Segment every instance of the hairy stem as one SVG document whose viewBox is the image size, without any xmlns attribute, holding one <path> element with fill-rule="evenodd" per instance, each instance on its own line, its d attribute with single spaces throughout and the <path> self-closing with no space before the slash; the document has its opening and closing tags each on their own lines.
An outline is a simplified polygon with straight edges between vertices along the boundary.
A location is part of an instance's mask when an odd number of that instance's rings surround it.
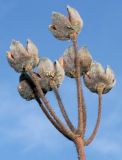
<svg viewBox="0 0 122 160">
<path fill-rule="evenodd" d="M 57 123 L 51 116 L 48 112 L 47 110 L 42 103 L 40 99 L 36 96 L 35 98 L 40 107 L 45 114 L 48 119 L 57 130 L 67 138 L 70 140 L 73 140 L 71 139 L 64 133 L 63 132 L 61 128 Z"/>
<path fill-rule="evenodd" d="M 67 138 L 69 139 L 70 141 L 71 139 L 68 138 L 70 137 L 66 137 L 68 136 L 64 134 L 63 133 L 61 128 L 50 114 L 41 101 L 38 95 L 37 89 L 36 89 L 34 84 L 33 83 L 33 82 L 30 78 L 27 73 L 23 73 L 23 80 L 27 80 L 26 81 L 33 91 L 35 98 L 35 99 L 39 105 L 42 110 L 45 114 L 48 119 L 57 130 Z"/>
<path fill-rule="evenodd" d="M 72 36 L 72 40 L 75 54 L 75 59 L 76 73 L 76 78 L 77 90 L 78 104 L 78 133 L 83 134 L 82 131 L 83 133 L 83 105 L 82 101 L 83 99 L 82 88 L 80 76 L 81 71 L 79 58 L 78 57 L 78 49 L 77 40 L 77 36 L 75 34 Z"/>
<path fill-rule="evenodd" d="M 87 116 L 86 113 L 86 107 L 84 99 L 82 99 L 83 109 L 83 135 L 85 135 L 86 129 Z"/>
<path fill-rule="evenodd" d="M 50 114 L 41 101 L 38 95 L 37 89 L 36 89 L 35 85 L 34 85 L 32 80 L 30 78 L 27 73 L 23 73 L 24 76 L 23 77 L 26 81 L 33 91 L 35 98 L 35 99 L 39 105 L 42 110 L 45 114 L 48 119 L 57 130 L 67 138 L 70 140 L 72 140 L 68 137 L 67 136 L 67 135 L 63 133 L 61 128 Z"/>
<path fill-rule="evenodd" d="M 75 139 L 75 142 L 74 140 L 76 147 L 78 156 L 78 160 L 86 160 L 85 152 L 84 147 L 84 143 L 82 138 L 80 135 L 78 138 L 78 135 Z"/>
<path fill-rule="evenodd" d="M 89 145 L 94 139 L 97 133 L 98 129 L 100 125 L 101 116 L 102 106 L 102 95 L 100 92 L 98 95 L 98 115 L 96 124 L 94 129 L 90 137 L 85 141 L 85 145 Z"/>
<path fill-rule="evenodd" d="M 49 102 L 44 95 L 42 89 L 41 89 L 39 81 L 35 74 L 34 75 L 33 71 L 28 71 L 30 77 L 36 87 L 36 88 L 38 92 L 38 94 L 41 98 L 46 107 L 46 108 L 49 112 L 50 114 L 55 120 L 61 128 L 63 134 L 68 135 L 66 136 L 70 138 L 68 139 L 73 139 L 74 137 L 74 136 L 73 132 L 68 129 L 67 128 L 62 122 L 56 114 L 52 108 Z"/>
<path fill-rule="evenodd" d="M 64 118 L 67 124 L 71 130 L 72 131 L 73 131 L 74 133 L 75 129 L 67 114 L 65 108 L 63 104 L 60 96 L 58 91 L 57 87 L 53 87 L 53 90 L 55 94 L 57 100 L 61 111 Z"/>
</svg>

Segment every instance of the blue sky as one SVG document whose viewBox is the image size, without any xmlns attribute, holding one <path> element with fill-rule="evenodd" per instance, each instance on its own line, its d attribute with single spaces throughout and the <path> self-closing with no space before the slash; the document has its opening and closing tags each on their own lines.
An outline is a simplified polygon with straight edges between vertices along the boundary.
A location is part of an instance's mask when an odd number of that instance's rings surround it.
<svg viewBox="0 0 122 160">
<path fill-rule="evenodd" d="M 48 30 L 48 26 L 51 22 L 51 11 L 57 11 L 66 14 L 66 6 L 70 5 L 77 9 L 81 15 L 84 21 L 84 27 L 78 39 L 79 43 L 79 47 L 87 45 L 92 55 L 95 60 L 102 63 L 105 68 L 106 64 L 111 66 L 115 73 L 117 81 L 116 85 L 110 93 L 103 96 L 103 109 L 101 122 L 101 126 L 95 140 L 90 146 L 86 147 L 87 160 L 93 159 L 106 160 L 110 159 L 113 160 L 121 160 L 122 137 L 121 139 L 122 131 L 122 120 L 121 116 L 122 112 L 122 102 L 121 98 L 122 92 L 122 49 L 122 0 L 104 0 L 100 1 L 96 0 L 51 0 L 47 0 L 43 1 L 37 0 L 0 0 L 0 69 L 1 75 L 0 82 L 1 84 L 0 101 L 0 160 L 38 160 L 43 159 L 48 160 L 52 160 L 56 159 L 61 160 L 75 160 L 77 157 L 74 145 L 57 132 L 54 128 L 48 121 L 35 101 L 27 102 L 21 98 L 17 92 L 18 79 L 19 74 L 15 73 L 9 66 L 6 59 L 6 52 L 9 48 L 12 39 L 20 40 L 24 45 L 29 37 L 37 46 L 39 50 L 40 56 L 48 57 L 53 60 L 59 58 L 67 47 L 71 44 L 70 41 L 64 42 L 56 40 Z M 67 107 L 67 110 L 74 124 L 77 125 L 77 118 L 75 90 L 75 84 L 73 80 L 66 78 L 60 89 L 61 94 L 64 102 Z M 94 127 L 97 111 L 97 95 L 90 92 L 84 88 L 84 93 L 86 101 L 88 114 L 88 121 L 86 138 L 88 137 Z M 61 117 L 57 104 L 52 93 L 49 93 L 48 96 L 58 115 Z"/>
</svg>

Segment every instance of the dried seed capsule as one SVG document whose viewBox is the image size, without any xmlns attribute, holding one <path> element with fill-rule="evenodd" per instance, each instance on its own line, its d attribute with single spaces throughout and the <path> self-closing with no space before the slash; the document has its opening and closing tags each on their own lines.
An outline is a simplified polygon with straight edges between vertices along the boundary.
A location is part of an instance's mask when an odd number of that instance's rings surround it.
<svg viewBox="0 0 122 160">
<path fill-rule="evenodd" d="M 79 33 L 81 30 L 83 26 L 83 21 L 78 12 L 78 11 L 73 8 L 69 6 L 67 6 L 68 16 L 69 16 L 69 20 L 73 28 L 76 32 L 77 33 Z"/>
<path fill-rule="evenodd" d="M 63 68 L 58 61 L 56 61 L 54 62 L 55 72 L 55 76 L 53 81 L 54 81 L 56 86 L 59 87 L 62 83 L 64 79 L 65 73 Z"/>
<path fill-rule="evenodd" d="M 70 39 L 70 34 L 71 34 L 73 30 L 71 25 L 68 19 L 68 18 L 61 14 L 57 12 L 53 12 L 52 17 L 52 25 L 49 26 L 49 30 L 53 33 L 54 36 L 60 40 L 66 40 Z"/>
<path fill-rule="evenodd" d="M 68 77 L 72 78 L 76 78 L 76 73 L 75 58 L 75 54 L 74 49 L 71 45 L 69 48 L 65 50 L 64 55 L 64 56 L 59 59 L 59 61 L 63 67 L 65 71 L 65 73 Z M 92 62 L 92 58 L 87 48 L 85 47 L 81 48 L 78 52 L 78 57 L 80 62 L 81 72 L 80 74 L 82 75 L 82 74 L 87 72 L 88 71 L 90 67 Z"/>
<path fill-rule="evenodd" d="M 16 40 L 12 41 L 12 43 L 10 47 L 10 51 L 7 53 L 7 57 L 8 61 L 11 66 L 11 67 L 15 69 L 15 71 L 20 72 L 24 71 L 24 70 L 26 71 L 33 68 L 38 65 L 39 61 L 38 54 L 38 50 L 34 44 L 29 40 L 27 40 L 27 44 L 25 48 L 24 47 L 19 41 L 14 41 Z"/>
<path fill-rule="evenodd" d="M 88 70 L 87 74 L 84 75 L 84 82 L 86 86 L 89 90 L 93 92 L 98 93 L 100 92 L 100 88 L 101 89 L 103 94 L 107 93 L 112 89 L 115 84 L 115 77 L 113 72 L 108 66 L 105 71 L 102 66 L 100 65 L 102 64 L 96 63 L 92 63 L 92 64 L 89 71 Z"/>
<path fill-rule="evenodd" d="M 64 62 L 64 68 L 66 76 L 67 76 L 71 78 L 75 78 L 76 77 L 76 73 L 75 60 L 75 56 L 74 49 L 71 45 L 69 48 L 65 50 L 63 58 Z"/>
<path fill-rule="evenodd" d="M 47 90 L 45 91 L 50 91 L 51 90 L 50 83 L 50 77 L 53 77 L 54 75 L 54 67 L 53 63 L 50 59 L 46 58 L 41 58 L 39 63 L 37 72 L 40 76 L 40 80 L 41 88 Z"/>
<path fill-rule="evenodd" d="M 30 100 L 34 99 L 35 97 L 35 93 L 38 97 L 40 96 L 36 94 L 39 94 L 37 93 L 35 85 L 33 83 L 28 75 L 24 73 L 23 72 L 20 76 L 19 82 L 20 80 L 20 82 L 18 86 L 18 91 L 21 97 L 29 101 Z M 46 91 L 42 89 L 42 90 L 44 94 L 44 95 L 48 92 Z M 37 73 L 34 74 L 37 75 L 38 79 L 39 78 Z"/>
<path fill-rule="evenodd" d="M 81 66 L 82 73 L 85 73 L 89 71 L 92 61 L 92 57 L 87 48 L 85 47 L 81 48 L 78 52 Z"/>
<path fill-rule="evenodd" d="M 107 93 L 108 92 L 112 89 L 116 82 L 114 73 L 113 72 L 109 66 L 108 65 L 105 71 L 107 82 L 106 80 L 107 86 L 108 87 L 104 88 L 104 93 Z"/>
<path fill-rule="evenodd" d="M 52 15 L 52 23 L 53 24 L 49 25 L 49 29 L 57 39 L 62 40 L 66 40 L 70 39 L 72 34 L 74 33 L 78 34 L 81 30 L 81 29 L 83 26 L 83 22 L 78 12 L 74 9 L 68 6 L 67 9 L 68 13 L 68 17 L 65 16 L 60 13 L 56 12 L 55 11 Z"/>
<path fill-rule="evenodd" d="M 20 82 L 18 87 L 18 91 L 21 97 L 29 101 L 30 100 L 34 99 L 34 95 L 33 91 L 29 85 L 26 80 L 24 80 Z"/>
<path fill-rule="evenodd" d="M 44 90 L 48 91 L 52 90 L 51 82 L 53 81 L 58 88 L 62 82 L 64 78 L 64 71 L 60 64 L 57 61 L 54 63 L 50 60 L 47 58 L 41 58 L 40 61 L 38 68 L 38 73 L 40 76 L 40 80 L 41 88 Z"/>
<path fill-rule="evenodd" d="M 27 41 L 26 49 L 29 54 L 30 56 L 31 54 L 31 62 L 30 62 L 32 66 L 32 68 L 36 67 L 37 66 L 39 62 L 38 49 L 34 43 L 29 39 Z"/>
</svg>

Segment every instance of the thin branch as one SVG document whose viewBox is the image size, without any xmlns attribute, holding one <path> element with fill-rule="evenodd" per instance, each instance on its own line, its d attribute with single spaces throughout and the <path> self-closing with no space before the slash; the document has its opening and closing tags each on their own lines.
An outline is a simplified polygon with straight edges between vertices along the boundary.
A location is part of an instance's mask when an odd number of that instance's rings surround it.
<svg viewBox="0 0 122 160">
<path fill-rule="evenodd" d="M 53 87 L 53 90 L 59 105 L 60 109 L 65 120 L 67 124 L 71 130 L 72 131 L 73 131 L 74 133 L 75 129 L 67 114 L 65 108 L 63 104 L 60 96 L 58 91 L 57 87 Z"/>
<path fill-rule="evenodd" d="M 46 107 L 50 114 L 55 120 L 59 125 L 61 127 L 62 131 L 63 134 L 68 135 L 66 136 L 70 138 L 68 139 L 73 139 L 74 137 L 74 136 L 73 132 L 66 128 L 64 124 L 63 124 L 59 118 L 53 110 L 52 107 L 51 107 L 49 102 L 44 95 L 42 89 L 41 89 L 39 81 L 36 76 L 33 72 L 34 71 L 29 70 L 31 71 L 28 71 L 30 77 L 36 87 L 36 88 L 38 92 L 38 94 L 41 98 Z"/>
<path fill-rule="evenodd" d="M 40 99 L 38 95 L 37 89 L 36 89 L 35 85 L 34 85 L 32 80 L 30 78 L 27 73 L 23 73 L 23 80 L 27 80 L 26 81 L 33 91 L 35 98 L 35 99 L 39 105 L 42 110 L 45 114 L 48 119 L 57 130 L 67 138 L 70 140 L 71 140 L 67 135 L 63 133 L 61 128 L 54 119 L 49 113 L 48 111 L 43 104 Z"/>
<path fill-rule="evenodd" d="M 46 109 L 39 98 L 36 96 L 35 98 L 40 107 L 45 114 L 48 119 L 57 130 L 67 138 L 70 140 L 73 140 L 68 137 L 70 136 L 68 136 L 63 132 L 61 128 L 51 116 Z"/>
<path fill-rule="evenodd" d="M 98 94 L 98 115 L 96 124 L 94 129 L 90 137 L 86 140 L 85 141 L 85 145 L 89 145 L 94 139 L 97 133 L 98 129 L 100 125 L 101 116 L 102 106 L 102 94 L 100 94 L 102 93 Z"/>
<path fill-rule="evenodd" d="M 73 47 L 74 47 L 75 57 L 76 72 L 76 78 L 77 90 L 78 104 L 78 133 L 83 134 L 82 131 L 83 133 L 83 106 L 82 102 L 83 98 L 82 87 L 80 76 L 81 76 L 80 73 L 81 73 L 80 62 L 78 56 L 78 49 L 77 40 L 77 36 L 75 35 L 73 35 L 71 39 L 72 39 Z"/>
</svg>

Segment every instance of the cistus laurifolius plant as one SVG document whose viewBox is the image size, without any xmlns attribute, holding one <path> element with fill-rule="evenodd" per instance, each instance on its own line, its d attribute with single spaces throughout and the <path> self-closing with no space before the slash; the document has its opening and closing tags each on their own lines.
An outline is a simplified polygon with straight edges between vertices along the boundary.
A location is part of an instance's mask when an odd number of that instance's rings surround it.
<svg viewBox="0 0 122 160">
<path fill-rule="evenodd" d="M 15 71 L 20 73 L 20 75 L 18 87 L 18 91 L 21 97 L 29 101 L 33 99 L 36 100 L 42 110 L 45 114 L 49 120 L 60 133 L 75 144 L 77 150 L 78 156 L 78 160 L 86 160 L 85 150 L 85 146 L 89 145 L 94 139 L 98 130 L 100 124 L 102 104 L 102 95 L 108 93 L 112 89 L 116 82 L 114 73 L 111 68 L 107 66 L 105 70 L 100 63 L 94 61 L 87 47 L 78 48 L 77 38 L 83 26 L 83 21 L 79 14 L 75 9 L 68 6 L 67 8 L 68 16 L 64 16 L 63 14 L 57 12 L 53 12 L 52 17 L 52 23 L 49 27 L 49 29 L 56 38 L 60 40 L 71 40 L 72 44 L 65 50 L 63 55 L 54 62 L 48 58 L 44 57 L 39 58 L 37 46 L 30 40 L 27 40 L 27 43 L 25 47 L 18 41 L 14 40 L 10 47 L 10 51 L 7 52 L 7 58 L 10 65 Z M 65 76 L 72 78 L 76 81 L 77 95 L 77 105 L 76 109 L 78 110 L 78 123 L 76 128 L 69 118 L 59 93 L 59 88 L 62 83 Z M 83 79 L 84 84 L 92 93 L 96 93 L 98 96 L 98 113 L 97 117 L 96 124 L 91 135 L 87 138 L 85 138 L 86 128 L 86 122 L 87 118 L 86 107 L 83 94 L 82 87 L 82 83 L 81 79 Z M 46 97 L 46 92 L 54 92 L 57 102 L 66 124 L 64 124 L 54 111 L 49 101 Z M 35 66 L 37 68 L 35 73 L 34 69 Z"/>
</svg>

